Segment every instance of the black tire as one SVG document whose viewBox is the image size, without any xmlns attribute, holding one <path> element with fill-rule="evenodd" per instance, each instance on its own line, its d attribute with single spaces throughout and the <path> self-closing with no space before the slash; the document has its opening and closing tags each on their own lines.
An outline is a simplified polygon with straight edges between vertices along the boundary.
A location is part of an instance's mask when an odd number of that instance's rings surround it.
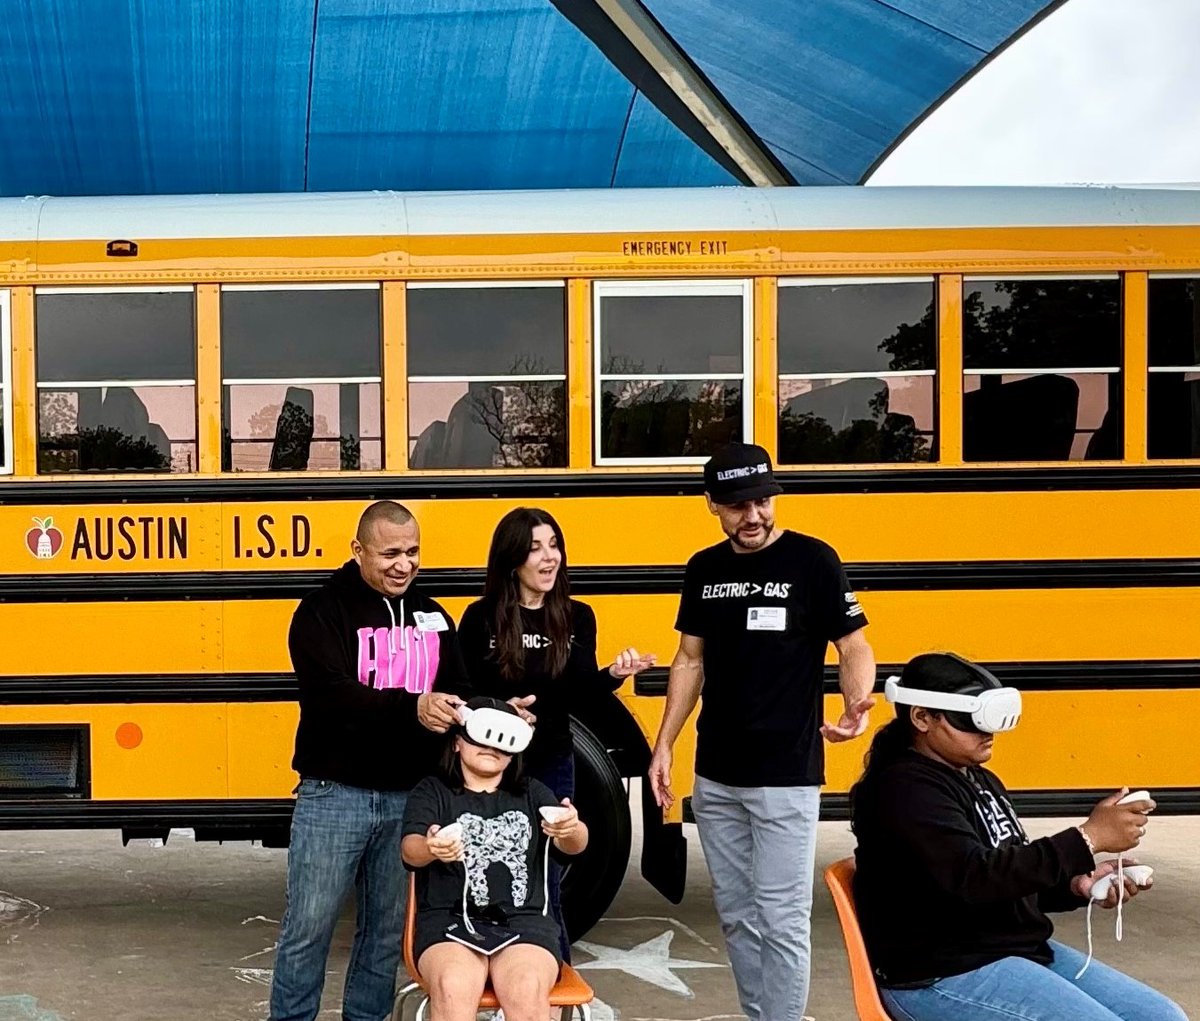
<svg viewBox="0 0 1200 1021">
<path fill-rule="evenodd" d="M 589 830 L 589 845 L 582 854 L 571 859 L 562 879 L 563 913 L 569 937 L 573 941 L 585 935 L 605 913 L 621 887 L 630 856 L 632 832 L 628 796 L 620 774 L 602 742 L 587 728 L 572 719 L 576 778 L 576 805 Z"/>
</svg>

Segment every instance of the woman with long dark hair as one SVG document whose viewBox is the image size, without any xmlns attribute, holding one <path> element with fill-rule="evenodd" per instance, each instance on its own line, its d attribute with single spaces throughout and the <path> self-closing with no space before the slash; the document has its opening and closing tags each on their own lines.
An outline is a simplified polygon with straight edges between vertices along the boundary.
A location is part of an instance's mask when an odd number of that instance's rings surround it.
<svg viewBox="0 0 1200 1021">
<path fill-rule="evenodd" d="M 654 655 L 641 655 L 630 646 L 602 669 L 597 662 L 597 629 L 595 613 L 586 603 L 570 598 L 566 545 L 562 530 L 551 514 L 538 508 L 517 508 L 503 516 L 492 535 L 483 597 L 466 608 L 459 627 L 459 641 L 473 689 L 478 693 L 510 701 L 537 718 L 533 739 L 525 755 L 525 772 L 548 786 L 558 799 L 574 798 L 574 761 L 569 717 L 579 705 L 618 688 L 625 679 L 656 663 Z M 551 901 L 561 922 L 559 870 L 551 863 Z M 564 958 L 569 960 L 569 945 L 564 934 Z"/>
<path fill-rule="evenodd" d="M 1095 862 L 1095 853 L 1124 853 L 1139 844 L 1153 800 L 1122 802 L 1126 789 L 1099 801 L 1085 822 L 1049 836 L 1029 841 L 1000 779 L 982 765 L 991 758 L 994 734 L 1014 728 L 1020 716 L 1020 695 L 979 666 L 948 653 L 916 656 L 886 688 L 888 699 L 897 704 L 897 718 L 875 733 L 861 780 L 851 790 L 852 827 L 858 841 L 854 894 L 867 950 L 887 1009 L 899 1021 L 987 1021 L 1016 1018 L 1038 1021 L 1187 1021 L 1179 1007 L 1155 990 L 1056 941 L 1047 914 L 1088 905 L 1095 882 L 1116 872 L 1116 861 Z M 1114 875 L 1103 907 L 1114 907 L 1138 893 L 1138 884 L 1127 873 L 1121 886 Z"/>
</svg>

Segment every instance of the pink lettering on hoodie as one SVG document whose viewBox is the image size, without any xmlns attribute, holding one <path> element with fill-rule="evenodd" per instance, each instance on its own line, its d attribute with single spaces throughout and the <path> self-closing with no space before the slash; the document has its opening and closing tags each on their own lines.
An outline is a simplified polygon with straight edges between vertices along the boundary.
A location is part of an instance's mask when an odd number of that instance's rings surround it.
<svg viewBox="0 0 1200 1021">
<path fill-rule="evenodd" d="M 423 694 L 432 690 L 440 659 L 440 634 L 436 631 L 426 631 L 408 625 L 389 627 L 366 627 L 358 629 L 358 680 L 365 686 L 377 689 L 402 689 L 414 694 Z"/>
</svg>

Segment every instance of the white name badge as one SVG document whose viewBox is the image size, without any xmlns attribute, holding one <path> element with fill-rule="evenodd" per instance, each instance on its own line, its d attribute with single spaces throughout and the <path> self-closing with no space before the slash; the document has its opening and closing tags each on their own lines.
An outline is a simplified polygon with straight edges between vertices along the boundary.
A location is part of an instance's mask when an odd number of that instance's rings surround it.
<svg viewBox="0 0 1200 1021">
<path fill-rule="evenodd" d="M 747 612 L 747 630 L 754 631 L 785 631 L 787 626 L 787 608 L 783 606 L 771 606 L 769 607 L 750 607 Z"/>
<path fill-rule="evenodd" d="M 439 632 L 448 630 L 448 624 L 443 615 L 437 611 L 426 613 L 414 610 L 413 619 L 418 629 L 424 631 L 435 631 Z"/>
</svg>

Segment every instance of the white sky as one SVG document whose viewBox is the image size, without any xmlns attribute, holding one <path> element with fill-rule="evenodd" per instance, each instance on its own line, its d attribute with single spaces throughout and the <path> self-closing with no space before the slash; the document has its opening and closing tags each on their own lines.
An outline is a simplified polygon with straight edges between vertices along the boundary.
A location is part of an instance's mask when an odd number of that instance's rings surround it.
<svg viewBox="0 0 1200 1021">
<path fill-rule="evenodd" d="M 1200 182 L 1200 0 L 1070 0 L 989 64 L 917 128 L 873 175 L 870 185 L 946 185 Z"/>
</svg>

